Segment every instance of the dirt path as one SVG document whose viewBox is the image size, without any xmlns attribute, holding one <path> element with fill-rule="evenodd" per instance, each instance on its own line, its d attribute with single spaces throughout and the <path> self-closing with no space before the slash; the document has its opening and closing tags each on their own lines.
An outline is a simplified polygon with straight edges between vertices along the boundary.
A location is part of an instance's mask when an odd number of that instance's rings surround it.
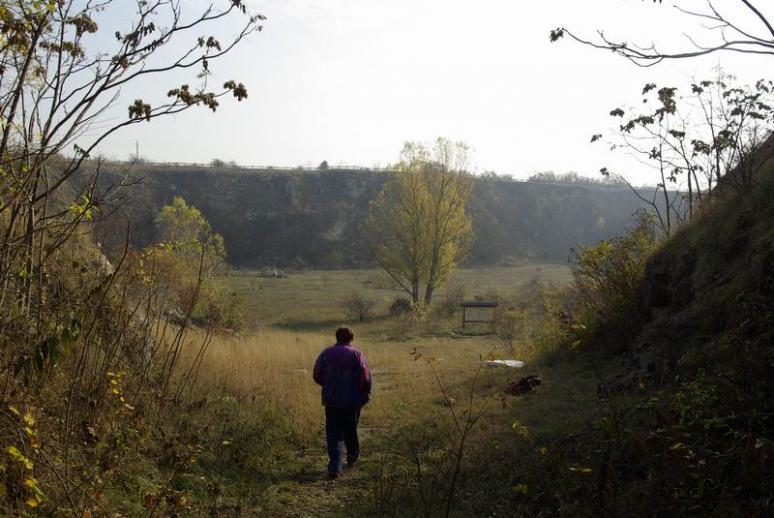
<svg viewBox="0 0 774 518">
<path fill-rule="evenodd" d="M 361 423 L 358 433 L 363 452 L 357 466 L 351 469 L 345 468 L 343 475 L 333 481 L 327 479 L 327 469 L 328 458 L 325 450 L 324 433 L 321 429 L 317 444 L 299 453 L 296 464 L 297 468 L 287 473 L 286 477 L 269 487 L 264 495 L 266 501 L 271 503 L 269 508 L 262 511 L 259 516 L 280 517 L 290 517 L 353 516 L 353 505 L 372 497 L 373 480 L 370 474 L 369 463 L 378 462 L 380 454 L 387 445 L 390 432 L 398 422 L 386 421 L 375 427 L 369 420 L 370 416 L 366 415 L 365 423 Z M 383 397 L 392 392 L 395 369 L 381 369 L 373 373 L 379 375 L 381 387 L 380 392 Z"/>
<path fill-rule="evenodd" d="M 344 471 L 343 475 L 332 481 L 327 479 L 326 474 L 327 455 L 323 451 L 319 455 L 305 454 L 299 458 L 300 469 L 286 479 L 276 483 L 267 490 L 267 500 L 272 502 L 272 508 L 261 514 L 262 516 L 277 517 L 295 517 L 348 516 L 352 514 L 346 511 L 354 503 L 368 497 L 369 482 L 367 472 L 362 465 Z"/>
</svg>

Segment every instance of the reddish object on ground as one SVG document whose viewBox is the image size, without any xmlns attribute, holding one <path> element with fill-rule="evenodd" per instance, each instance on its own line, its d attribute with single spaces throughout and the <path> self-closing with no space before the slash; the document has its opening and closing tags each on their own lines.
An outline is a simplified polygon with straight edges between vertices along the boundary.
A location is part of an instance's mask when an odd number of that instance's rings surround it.
<svg viewBox="0 0 774 518">
<path fill-rule="evenodd" d="M 506 384 L 506 393 L 510 395 L 521 395 L 534 392 L 537 386 L 541 385 L 542 381 L 538 376 L 530 375 L 522 378 L 517 381 L 512 381 Z"/>
</svg>

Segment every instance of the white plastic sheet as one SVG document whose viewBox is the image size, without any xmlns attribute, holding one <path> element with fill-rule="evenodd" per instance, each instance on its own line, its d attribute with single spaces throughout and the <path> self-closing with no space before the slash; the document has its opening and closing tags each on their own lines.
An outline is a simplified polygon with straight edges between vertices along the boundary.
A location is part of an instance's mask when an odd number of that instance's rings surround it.
<svg viewBox="0 0 774 518">
<path fill-rule="evenodd" d="M 486 360 L 481 363 L 489 367 L 499 367 L 520 368 L 524 367 L 525 363 L 523 361 L 515 360 Z"/>
</svg>

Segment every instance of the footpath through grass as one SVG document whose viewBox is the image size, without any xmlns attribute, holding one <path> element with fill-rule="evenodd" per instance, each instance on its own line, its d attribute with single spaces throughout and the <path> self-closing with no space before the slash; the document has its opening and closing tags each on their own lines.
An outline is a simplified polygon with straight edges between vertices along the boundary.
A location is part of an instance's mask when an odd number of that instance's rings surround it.
<svg viewBox="0 0 774 518">
<path fill-rule="evenodd" d="M 455 515 L 474 516 L 484 500 L 491 515 L 508 515 L 537 489 L 532 480 L 558 461 L 552 455 L 556 442 L 565 440 L 569 431 L 582 430 L 605 410 L 597 395 L 598 377 L 616 369 L 614 364 L 593 367 L 580 357 L 558 355 L 518 342 L 513 350 L 505 350 L 497 336 L 460 336 L 457 314 L 417 330 L 395 332 L 403 323 L 385 314 L 388 301 L 397 295 L 374 270 L 348 272 L 314 272 L 273 279 L 253 273 L 237 274 L 230 281 L 246 296 L 250 313 L 261 325 L 240 337 L 217 336 L 207 352 L 197 386 L 203 399 L 219 394 L 232 398 L 244 422 L 259 421 L 267 413 L 276 417 L 270 433 L 259 437 L 263 444 L 255 449 L 238 426 L 221 435 L 227 447 L 245 450 L 237 463 L 261 468 L 234 470 L 232 474 L 210 473 L 222 478 L 223 498 L 248 515 L 277 516 L 335 516 L 443 514 L 450 470 L 457 453 L 452 447 L 459 438 L 453 420 L 464 420 L 468 410 L 487 409 L 468 435 L 461 475 L 453 494 Z M 337 302 L 352 290 L 363 290 L 370 296 L 381 295 L 384 301 L 371 321 L 355 325 L 356 343 L 365 353 L 374 374 L 373 400 L 363 411 L 360 427 L 362 454 L 361 463 L 336 481 L 327 481 L 323 410 L 318 386 L 310 379 L 314 359 L 325 346 L 332 344 L 334 327 L 348 318 Z M 517 268 L 462 271 L 451 285 L 468 284 L 468 294 L 497 296 L 506 301 L 515 299 L 529 282 L 567 281 L 567 269 L 560 266 L 532 266 Z M 533 394 L 508 395 L 507 384 L 532 374 L 543 382 Z M 481 367 L 482 358 L 518 359 L 527 362 L 523 369 Z M 253 497 L 246 501 L 235 488 L 248 487 Z M 566 470 L 578 465 L 565 458 Z M 262 456 L 260 463 L 243 457 Z M 589 476 L 579 469 L 577 477 Z"/>
<path fill-rule="evenodd" d="M 597 380 L 589 364 L 582 361 L 562 361 L 552 364 L 540 363 L 535 357 L 499 352 L 492 337 L 446 338 L 420 337 L 402 342 L 376 341 L 366 333 L 359 341 L 374 370 L 374 392 L 372 402 L 364 409 L 361 422 L 362 459 L 358 467 L 334 482 L 325 480 L 326 453 L 319 389 L 311 380 L 311 365 L 318 351 L 329 341 L 321 334 L 273 331 L 238 339 L 223 338 L 213 345 L 201 385 L 204 390 L 216 389 L 233 394 L 244 412 L 263 411 L 268 406 L 280 413 L 288 442 L 266 443 L 263 448 L 293 449 L 277 456 L 281 458 L 270 471 L 252 512 L 270 516 L 295 516 L 410 515 L 414 512 L 400 494 L 414 492 L 412 449 L 426 447 L 423 470 L 434 471 L 438 465 L 434 455 L 452 455 L 442 447 L 443 437 L 454 436 L 450 404 L 461 416 L 465 413 L 471 386 L 482 356 L 492 353 L 497 357 L 525 359 L 527 366 L 523 369 L 483 368 L 472 400 L 475 408 L 487 407 L 487 411 L 472 432 L 466 452 L 466 471 L 456 508 L 462 510 L 475 503 L 479 489 L 495 490 L 503 499 L 503 514 L 507 514 L 523 467 L 525 477 L 532 477 L 536 464 L 546 461 L 555 444 L 570 430 L 580 430 L 602 410 L 597 397 Z M 505 393 L 507 383 L 528 375 L 538 375 L 543 382 L 535 393 L 514 397 Z M 426 357 L 434 357 L 433 365 L 450 399 L 445 399 L 429 366 L 422 359 L 415 361 L 410 353 L 416 348 Z M 505 472 L 475 474 L 480 468 L 492 469 L 495 465 L 510 466 Z"/>
</svg>

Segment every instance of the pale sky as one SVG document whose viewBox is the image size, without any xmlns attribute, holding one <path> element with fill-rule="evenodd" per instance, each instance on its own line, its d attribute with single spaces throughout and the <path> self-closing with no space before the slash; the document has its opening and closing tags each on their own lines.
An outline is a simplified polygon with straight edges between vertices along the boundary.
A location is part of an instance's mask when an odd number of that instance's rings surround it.
<svg viewBox="0 0 774 518">
<path fill-rule="evenodd" d="M 611 127 L 610 109 L 637 102 L 644 83 L 687 86 L 693 77 L 710 78 L 718 65 L 750 84 L 767 73 L 773 58 L 723 54 L 687 61 L 668 62 L 644 70 L 611 53 L 583 47 L 567 39 L 551 44 L 548 31 L 561 25 L 591 37 L 598 28 L 631 42 L 657 41 L 665 50 L 686 47 L 683 31 L 707 39 L 712 35 L 678 12 L 668 0 L 661 5 L 639 0 L 253 0 L 251 9 L 268 17 L 263 30 L 212 67 L 217 83 L 233 78 L 246 83 L 250 97 L 240 104 L 226 99 L 215 115 L 204 108 L 134 127 L 111 138 L 100 149 L 106 156 L 123 159 L 133 153 L 137 139 L 142 157 L 160 161 L 205 162 L 218 158 L 246 165 L 315 166 L 320 163 L 372 166 L 394 162 L 405 140 L 431 140 L 438 136 L 464 140 L 475 150 L 472 161 L 477 171 L 491 170 L 523 177 L 540 170 L 573 171 L 595 176 L 601 166 L 638 167 L 589 142 L 590 136 Z M 159 81 L 141 95 L 147 100 L 159 99 L 176 81 Z M 715 5 L 734 14 L 738 0 L 716 0 Z M 681 6 L 703 8 L 704 0 L 683 0 Z M 185 0 L 186 7 L 201 9 L 205 1 Z M 132 101 L 139 92 L 123 92 Z"/>
</svg>

